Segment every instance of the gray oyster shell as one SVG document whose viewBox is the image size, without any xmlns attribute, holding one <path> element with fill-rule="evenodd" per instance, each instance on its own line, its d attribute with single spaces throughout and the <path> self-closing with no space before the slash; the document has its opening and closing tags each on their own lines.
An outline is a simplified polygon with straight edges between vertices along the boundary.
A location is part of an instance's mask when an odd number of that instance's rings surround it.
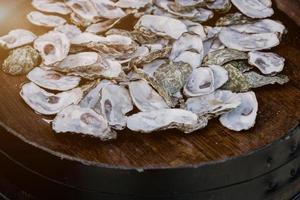
<svg viewBox="0 0 300 200">
<path fill-rule="evenodd" d="M 40 57 L 38 52 L 30 46 L 24 46 L 26 47 L 22 47 L 12 50 L 11 51 L 8 57 L 4 61 L 3 65 L 2 66 L 2 70 L 6 73 L 13 75 L 21 75 L 26 74 L 33 68 L 39 64 L 39 59 Z"/>
<path fill-rule="evenodd" d="M 222 49 L 211 52 L 205 57 L 203 65 L 223 65 L 231 61 L 238 60 L 244 60 L 248 59 L 248 57 L 247 53 L 232 49 L 230 49 L 224 48 L 226 49 Z"/>
</svg>

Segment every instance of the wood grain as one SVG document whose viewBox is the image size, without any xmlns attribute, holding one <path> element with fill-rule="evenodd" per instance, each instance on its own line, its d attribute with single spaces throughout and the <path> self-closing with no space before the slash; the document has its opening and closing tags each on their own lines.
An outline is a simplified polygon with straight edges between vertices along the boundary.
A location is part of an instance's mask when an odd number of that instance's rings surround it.
<svg viewBox="0 0 300 200">
<path fill-rule="evenodd" d="M 276 3 L 279 9 L 285 12 L 289 16 L 300 26 L 300 1 L 298 0 L 275 0 Z"/>
<path fill-rule="evenodd" d="M 69 134 L 54 134 L 50 125 L 44 121 L 43 117 L 33 112 L 22 100 L 19 95 L 21 85 L 26 81 L 26 77 L 13 77 L 0 72 L 0 125 L 5 127 L 10 132 L 33 145 L 61 157 L 80 161 L 87 164 L 104 165 L 112 167 L 141 168 L 154 168 L 177 167 L 196 165 L 224 160 L 245 154 L 269 144 L 285 135 L 289 130 L 297 124 L 300 117 L 300 69 L 300 51 L 298 27 L 282 15 L 276 15 L 275 18 L 283 20 L 288 25 L 290 33 L 281 46 L 275 49 L 288 60 L 285 73 L 290 76 L 291 82 L 284 86 L 269 86 L 255 91 L 259 102 L 259 111 L 256 126 L 249 131 L 238 133 L 230 131 L 222 127 L 217 120 L 211 121 L 208 127 L 195 133 L 187 135 L 172 130 L 146 135 L 133 133 L 127 130 L 119 133 L 117 141 L 103 142 L 97 139 Z M 15 28 L 28 28 L 39 34 L 47 31 L 30 25 L 25 19 L 26 14 L 32 9 L 27 1 L 19 1 L 7 4 L 0 0 L 0 8 L 10 11 L 0 17 L 1 35 Z M 1 62 L 7 56 L 7 52 L 1 50 L 0 55 Z"/>
</svg>

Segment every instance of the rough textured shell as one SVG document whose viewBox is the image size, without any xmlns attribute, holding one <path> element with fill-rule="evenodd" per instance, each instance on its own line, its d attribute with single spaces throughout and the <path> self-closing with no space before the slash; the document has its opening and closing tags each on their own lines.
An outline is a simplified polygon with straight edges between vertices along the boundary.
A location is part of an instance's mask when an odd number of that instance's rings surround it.
<svg viewBox="0 0 300 200">
<path fill-rule="evenodd" d="M 12 75 L 20 75 L 28 73 L 31 69 L 39 64 L 39 55 L 37 51 L 30 46 L 24 46 L 26 47 L 22 47 L 12 50 L 11 51 L 8 57 L 4 61 L 2 68 L 3 71 Z"/>
<path fill-rule="evenodd" d="M 66 23 L 66 20 L 63 18 L 58 16 L 52 15 L 47 15 L 37 11 L 33 11 L 27 15 L 27 19 L 33 24 L 38 26 L 51 27 L 55 27 L 60 26 Z"/>
<path fill-rule="evenodd" d="M 203 128 L 207 125 L 207 120 L 203 119 L 198 119 L 197 115 L 189 111 L 178 109 L 161 109 L 163 110 L 150 111 L 146 112 L 142 112 L 129 116 L 127 120 L 127 126 L 129 129 L 137 132 L 148 133 L 160 130 L 172 129 L 173 128 L 178 129 L 186 133 L 190 133 L 196 130 Z"/>
<path fill-rule="evenodd" d="M 223 65 L 231 61 L 236 60 L 244 60 L 248 59 L 248 57 L 247 53 L 232 49 L 229 49 L 225 48 L 227 49 L 222 49 L 211 52 L 205 57 L 204 61 L 204 65 Z"/>
</svg>

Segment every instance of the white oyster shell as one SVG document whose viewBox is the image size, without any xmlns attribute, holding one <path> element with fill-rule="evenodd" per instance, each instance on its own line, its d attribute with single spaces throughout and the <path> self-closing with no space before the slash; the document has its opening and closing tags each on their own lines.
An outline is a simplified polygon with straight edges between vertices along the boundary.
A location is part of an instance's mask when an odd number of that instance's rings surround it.
<svg viewBox="0 0 300 200">
<path fill-rule="evenodd" d="M 279 45 L 280 42 L 278 33 L 261 33 L 253 34 L 241 33 L 229 28 L 223 28 L 219 35 L 220 40 L 225 46 L 229 48 L 234 49 L 241 51 L 253 51 L 258 50 L 269 49 Z"/>
<path fill-rule="evenodd" d="M 24 29 L 17 29 L 10 31 L 8 34 L 1 37 L 0 38 L 0 46 L 5 47 L 3 48 L 11 49 L 22 46 L 28 44 L 32 43 L 37 37 L 36 35 L 29 31 Z"/>
<path fill-rule="evenodd" d="M 52 0 L 32 0 L 32 3 L 33 7 L 40 11 L 45 12 L 56 13 L 64 15 L 70 14 L 71 10 L 62 2 L 56 1 L 56 2 Z"/>
<path fill-rule="evenodd" d="M 201 4 L 205 2 L 205 0 L 175 0 L 175 2 L 179 5 L 183 7 L 187 7 L 194 6 Z"/>
<path fill-rule="evenodd" d="M 254 126 L 256 119 L 258 108 L 258 104 L 255 93 L 253 92 L 248 92 L 246 93 L 240 93 L 239 95 L 241 98 L 241 105 L 239 106 L 235 109 L 228 113 L 224 114 L 220 117 L 220 121 L 223 126 L 232 130 L 236 131 L 247 130 Z"/>
<path fill-rule="evenodd" d="M 201 37 L 197 35 L 191 35 L 193 34 L 184 33 L 179 39 L 174 42 L 171 53 L 169 58 L 174 62 L 179 62 L 181 61 L 189 64 L 194 68 L 200 67 L 201 64 L 204 56 L 203 45 Z"/>
<path fill-rule="evenodd" d="M 93 24 L 92 24 L 86 28 L 86 32 L 97 34 L 102 33 L 108 30 L 114 26 L 119 22 L 119 19 L 115 20 L 117 19 L 110 19 L 103 21 Z"/>
<path fill-rule="evenodd" d="M 56 66 L 60 72 L 61 71 L 67 72 L 80 70 L 80 68 L 84 68 L 82 69 L 84 70 L 88 67 L 95 64 L 99 61 L 100 57 L 99 57 L 98 53 L 94 52 L 80 52 L 82 53 L 73 54 L 69 55 L 61 62 Z"/>
<path fill-rule="evenodd" d="M 63 60 L 68 54 L 70 49 L 70 41 L 66 35 L 62 33 L 53 31 L 48 33 L 47 33 L 37 38 L 34 43 L 34 48 L 38 50 L 39 51 L 45 65 L 51 65 Z"/>
<path fill-rule="evenodd" d="M 110 0 L 91 0 L 95 8 L 98 13 L 98 15 L 102 17 L 102 18 L 111 19 L 116 19 L 121 18 L 125 16 L 126 16 L 126 14 L 122 9 L 117 6 L 116 6 L 114 2 Z"/>
<path fill-rule="evenodd" d="M 178 20 L 170 17 L 163 16 L 147 15 L 143 15 L 139 20 L 135 26 L 136 30 L 142 27 L 147 29 L 156 34 L 162 36 L 168 36 L 172 38 L 177 39 L 185 32 L 187 32 L 187 28 L 185 24 Z"/>
<path fill-rule="evenodd" d="M 286 30 L 285 26 L 281 23 L 281 22 L 269 19 L 261 19 L 263 20 L 259 20 L 253 23 L 242 24 L 238 25 L 234 25 L 230 26 L 231 29 L 237 31 L 241 33 L 247 33 L 251 34 L 258 33 L 280 33 L 280 35 L 284 34 Z"/>
<path fill-rule="evenodd" d="M 284 67 L 285 59 L 277 54 L 268 52 L 260 52 L 257 51 L 253 52 L 249 52 L 249 61 L 248 59 L 249 64 L 250 64 L 256 67 L 264 74 L 272 74 L 277 73 L 282 71 Z"/>
<path fill-rule="evenodd" d="M 66 25 L 59 26 L 54 29 L 54 31 L 58 32 L 63 33 L 70 39 L 68 40 L 71 40 L 76 37 L 80 35 L 82 33 L 80 29 L 76 26 L 75 25 L 65 24 Z"/>
<path fill-rule="evenodd" d="M 185 104 L 187 110 L 191 111 L 199 116 L 208 115 L 206 114 L 213 115 L 214 117 L 232 110 L 233 109 L 237 107 L 241 104 L 241 99 L 238 94 L 232 93 L 231 91 L 223 90 L 218 90 L 213 93 L 206 95 L 198 97 L 188 98 Z"/>
<path fill-rule="evenodd" d="M 59 91 L 66 91 L 74 88 L 78 86 L 80 82 L 81 78 L 80 77 L 72 76 L 66 76 L 60 73 L 50 70 L 46 70 L 42 68 L 38 67 L 35 67 L 29 74 L 28 72 L 27 78 L 39 86 L 44 88 L 47 89 Z"/>
<path fill-rule="evenodd" d="M 49 27 L 56 27 L 62 25 L 66 23 L 66 20 L 63 18 L 58 16 L 52 15 L 47 15 L 37 11 L 32 11 L 34 12 L 30 12 L 27 16 L 27 19 L 33 24 L 38 26 Z"/>
<path fill-rule="evenodd" d="M 186 83 L 184 87 L 184 94 L 189 97 L 193 97 L 198 96 L 209 94 L 213 92 L 217 89 L 219 88 L 223 85 L 228 81 L 228 73 L 223 67 L 216 65 L 212 65 L 209 67 L 202 67 L 194 69 L 192 73 Z"/>
<path fill-rule="evenodd" d="M 146 7 L 147 5 L 151 5 L 152 4 L 152 0 L 120 0 L 114 4 L 117 5 L 115 6 L 122 8 L 129 8 L 138 9 Z"/>
<path fill-rule="evenodd" d="M 65 0 L 66 5 L 72 10 L 79 19 L 85 21 L 85 23 L 89 24 L 94 23 L 98 21 L 100 16 L 99 16 L 97 11 L 93 4 L 90 0 Z"/>
<path fill-rule="evenodd" d="M 105 41 L 105 37 L 99 36 L 93 33 L 85 32 L 83 33 L 82 33 L 78 35 L 72 39 L 70 40 L 72 45 L 74 45 L 83 46 L 93 42 L 101 42 Z"/>
<path fill-rule="evenodd" d="M 47 92 L 39 87 L 35 84 L 31 82 L 30 83 L 24 84 L 22 87 L 20 94 L 23 99 L 32 109 L 41 114 L 48 115 L 52 115 L 56 114 L 62 110 L 66 107 L 72 104 L 76 104 L 80 101 L 83 96 L 83 92 L 81 88 L 77 88 L 70 91 L 58 93 L 59 94 L 55 94 Z"/>
<path fill-rule="evenodd" d="M 106 119 L 91 109 L 87 108 L 82 108 L 76 105 L 73 105 L 66 108 L 57 115 L 52 124 L 53 130 L 57 133 L 63 133 L 67 132 L 78 133 L 93 136 L 101 139 L 102 140 L 107 140 L 114 139 L 117 137 L 116 133 L 111 130 Z"/>
<path fill-rule="evenodd" d="M 178 129 L 186 133 L 190 133 L 199 129 L 204 128 L 207 124 L 207 120 L 203 119 L 199 119 L 197 115 L 189 111 L 180 109 L 162 109 L 160 110 L 142 112 L 132 115 L 127 118 L 127 126 L 130 130 L 144 133 L 148 133 L 161 130 L 171 129 L 173 128 Z"/>
<path fill-rule="evenodd" d="M 147 82 L 143 80 L 138 80 L 140 81 L 134 81 L 129 83 L 129 90 L 133 101 L 137 108 L 141 111 L 149 111 L 163 109 L 169 108 L 165 101 L 164 100 Z"/>
<path fill-rule="evenodd" d="M 114 129 L 121 130 L 125 128 L 126 126 L 126 122 L 127 120 L 125 114 L 129 112 L 133 109 L 133 106 L 130 95 L 128 91 L 125 87 L 113 84 L 108 84 L 103 87 L 101 91 L 101 98 L 100 103 L 101 107 L 100 109 L 103 116 L 107 119 L 109 123 Z"/>
<path fill-rule="evenodd" d="M 272 5 L 269 0 L 231 0 L 234 5 L 244 14 L 249 17 L 254 18 L 266 18 L 271 16 L 274 14 L 274 10 L 271 7 Z"/>
</svg>

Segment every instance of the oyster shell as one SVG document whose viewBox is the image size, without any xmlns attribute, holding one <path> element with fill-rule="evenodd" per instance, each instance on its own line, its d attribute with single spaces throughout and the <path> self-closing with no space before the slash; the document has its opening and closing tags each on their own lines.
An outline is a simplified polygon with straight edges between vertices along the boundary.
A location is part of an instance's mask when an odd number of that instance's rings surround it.
<svg viewBox="0 0 300 200">
<path fill-rule="evenodd" d="M 93 33 L 85 32 L 84 32 L 71 39 L 70 41 L 72 45 L 81 46 L 87 46 L 87 44 L 94 42 L 103 42 L 105 41 L 105 37 L 100 36 Z"/>
<path fill-rule="evenodd" d="M 220 121 L 222 125 L 229 129 L 236 131 L 247 130 L 253 127 L 255 123 L 258 109 L 258 104 L 255 93 L 253 92 L 246 92 L 248 93 L 243 93 L 239 94 L 239 95 L 241 99 L 241 104 L 235 109 L 228 113 L 224 114 L 220 117 Z"/>
<path fill-rule="evenodd" d="M 139 20 L 135 26 L 135 29 L 139 30 L 143 28 L 152 32 L 160 36 L 166 36 L 170 37 L 174 39 L 178 39 L 184 32 L 187 32 L 187 28 L 185 24 L 180 21 L 179 20 L 164 16 L 144 15 Z"/>
<path fill-rule="evenodd" d="M 206 65 L 221 65 L 221 66 L 231 61 L 238 60 L 244 60 L 248 59 L 248 57 L 247 53 L 232 49 L 230 49 L 224 48 L 226 49 L 222 49 L 211 52 L 205 57 L 204 62 L 203 64 Z"/>
<path fill-rule="evenodd" d="M 227 14 L 224 16 L 219 18 L 216 23 L 216 26 L 223 26 L 240 25 L 250 23 L 254 22 L 253 21 L 253 19 L 246 16 L 238 12 L 234 13 L 231 13 Z"/>
<path fill-rule="evenodd" d="M 13 75 L 20 75 L 28 73 L 31 69 L 39 64 L 39 53 L 34 49 L 30 46 L 26 46 L 11 50 L 11 51 L 8 57 L 4 61 L 3 65 L 2 66 L 2 70 L 6 73 Z"/>
<path fill-rule="evenodd" d="M 287 83 L 289 81 L 288 77 L 283 75 L 275 76 L 264 76 L 259 74 L 255 72 L 248 72 L 244 73 L 239 69 L 237 67 L 238 63 L 229 63 L 223 67 L 228 71 L 229 76 L 229 80 L 227 82 L 222 88 L 228 90 L 230 90 L 234 92 L 244 92 L 248 91 L 252 88 L 256 88 L 261 87 L 263 86 L 277 83 L 282 85 L 283 84 Z"/>
<path fill-rule="evenodd" d="M 227 12 L 231 9 L 232 5 L 230 0 L 216 0 L 210 3 L 207 3 L 207 8 L 210 8 L 208 9 L 213 10 L 219 12 Z"/>
<path fill-rule="evenodd" d="M 201 118 L 199 119 L 197 115 L 189 111 L 184 110 L 180 109 L 163 109 L 159 110 L 142 112 L 132 115 L 127 118 L 127 126 L 130 130 L 138 132 L 147 133 L 162 130 L 170 129 L 174 128 L 180 130 L 185 133 L 190 133 L 197 130 L 206 127 L 208 122 L 207 119 Z"/>
<path fill-rule="evenodd" d="M 88 25 L 92 23 L 96 23 L 99 19 L 100 17 L 96 9 L 93 4 L 90 0 L 65 0 L 65 4 L 75 13 L 72 15 L 76 16 L 79 21 L 84 21 L 84 25 Z"/>
<path fill-rule="evenodd" d="M 198 68 L 193 70 L 193 73 L 191 74 L 184 87 L 184 94 L 189 97 L 193 97 L 198 96 L 209 94 L 213 92 L 217 89 L 221 87 L 223 85 L 228 81 L 228 74 L 226 70 L 222 67 L 217 65 L 210 65 L 212 66 Z"/>
<path fill-rule="evenodd" d="M 145 7 L 148 6 L 152 5 L 152 0 L 120 0 L 114 4 L 116 5 L 116 6 L 121 8 L 125 8 L 140 9 Z"/>
<path fill-rule="evenodd" d="M 169 108 L 165 101 L 164 100 L 147 82 L 143 80 L 137 80 L 139 81 L 134 81 L 129 83 L 129 90 L 133 101 L 137 108 L 141 111 L 149 111 L 163 109 Z"/>
<path fill-rule="evenodd" d="M 65 34 L 58 32 L 52 31 L 41 36 L 35 40 L 34 44 L 34 48 L 38 50 L 43 60 L 43 64 L 47 65 L 51 65 L 63 60 L 68 54 L 70 49 L 70 42 L 68 38 Z"/>
<path fill-rule="evenodd" d="M 61 26 L 55 27 L 54 31 L 62 33 L 66 35 L 69 39 L 70 40 L 71 40 L 76 37 L 80 35 L 82 32 L 77 26 L 68 24 L 66 24 Z"/>
<path fill-rule="evenodd" d="M 263 33 L 253 34 L 241 33 L 234 30 L 230 28 L 223 28 L 219 35 L 219 38 L 222 43 L 228 48 L 235 49 L 241 51 L 253 51 L 258 50 L 269 49 L 278 45 L 279 45 L 280 42 L 278 33 Z"/>
<path fill-rule="evenodd" d="M 186 109 L 198 115 L 198 116 L 202 116 L 206 115 L 207 116 L 216 117 L 238 107 L 241 103 L 241 99 L 238 94 L 225 90 L 218 90 L 213 93 L 206 95 L 198 97 L 188 98 L 185 104 Z"/>
<path fill-rule="evenodd" d="M 60 26 L 66 23 L 66 20 L 63 18 L 58 16 L 52 15 L 47 15 L 37 11 L 32 11 L 34 12 L 30 12 L 27 16 L 27 19 L 33 24 L 38 26 L 49 27 L 55 27 Z"/>
<path fill-rule="evenodd" d="M 32 6 L 38 10 L 43 12 L 56 13 L 64 15 L 70 14 L 71 12 L 71 10 L 62 2 L 56 1 L 58 2 L 56 2 L 52 0 L 32 0 Z"/>
<path fill-rule="evenodd" d="M 94 111 L 88 108 L 82 108 L 77 105 L 73 105 L 66 108 L 59 113 L 54 120 L 52 124 L 53 130 L 57 133 L 63 133 L 68 132 L 77 133 L 81 133 L 81 134 L 93 136 L 105 141 L 106 140 L 115 139 L 118 135 L 113 131 L 111 130 L 106 119 Z"/>
<path fill-rule="evenodd" d="M 103 18 L 110 19 L 116 19 L 121 18 L 127 15 L 123 10 L 116 5 L 117 4 L 109 0 L 100 0 L 102 1 L 96 0 L 91 0 L 91 1 L 96 9 L 96 12 L 97 10 L 99 16 Z"/>
<path fill-rule="evenodd" d="M 260 52 L 254 51 L 256 52 L 249 52 L 249 61 L 248 59 L 249 64 L 250 64 L 256 67 L 264 74 L 272 74 L 280 72 L 283 70 L 284 66 L 285 59 L 277 54 L 273 53 Z"/>
<path fill-rule="evenodd" d="M 183 23 L 187 26 L 188 32 L 194 34 L 199 35 L 202 40 L 205 40 L 207 36 L 204 28 L 202 25 L 196 22 L 190 21 L 192 20 L 182 20 Z"/>
<path fill-rule="evenodd" d="M 31 82 L 23 85 L 20 94 L 23 99 L 32 109 L 41 114 L 48 115 L 52 115 L 56 114 L 62 110 L 66 107 L 72 104 L 76 104 L 80 101 L 83 96 L 83 91 L 81 88 L 77 88 L 70 91 L 55 94 L 47 92 L 39 87 L 35 84 Z"/>
<path fill-rule="evenodd" d="M 189 7 L 201 5 L 205 3 L 205 0 L 175 0 L 175 4 L 176 3 L 181 6 L 184 7 Z"/>
<path fill-rule="evenodd" d="M 121 18 L 119 19 L 110 19 L 103 21 L 93 24 L 92 24 L 86 28 L 86 32 L 94 33 L 95 34 L 99 34 L 104 32 L 115 26 L 120 20 Z"/>
<path fill-rule="evenodd" d="M 133 109 L 133 105 L 128 91 L 125 87 L 113 84 L 107 84 L 102 88 L 101 92 L 100 107 L 101 105 L 100 110 L 103 116 L 108 120 L 109 124 L 110 125 L 115 129 L 120 130 L 124 129 L 126 126 L 126 118 L 125 114 L 129 112 Z"/>
<path fill-rule="evenodd" d="M 59 91 L 65 91 L 70 90 L 78 86 L 80 82 L 81 78 L 80 77 L 72 76 L 66 76 L 60 73 L 50 70 L 46 70 L 42 68 L 38 67 L 37 67 L 31 71 L 27 76 L 28 79 L 37 85 L 46 89 L 54 90 Z"/>
<path fill-rule="evenodd" d="M 193 68 L 201 67 L 200 66 L 201 64 L 203 59 L 203 55 L 204 53 L 202 40 L 200 36 L 191 34 L 185 33 L 179 39 L 174 42 L 171 53 L 169 58 L 174 62 L 182 62 L 190 64 Z"/>
<path fill-rule="evenodd" d="M 244 14 L 249 17 L 254 18 L 266 18 L 271 16 L 274 14 L 274 10 L 271 8 L 272 4 L 268 3 L 271 1 L 267 0 L 231 0 L 234 5 Z"/>
<path fill-rule="evenodd" d="M 0 38 L 0 46 L 5 47 L 3 48 L 11 49 L 22 46 L 28 44 L 32 43 L 37 37 L 36 35 L 29 31 L 24 29 L 16 29 L 11 31 L 6 35 L 1 37 Z"/>
</svg>

